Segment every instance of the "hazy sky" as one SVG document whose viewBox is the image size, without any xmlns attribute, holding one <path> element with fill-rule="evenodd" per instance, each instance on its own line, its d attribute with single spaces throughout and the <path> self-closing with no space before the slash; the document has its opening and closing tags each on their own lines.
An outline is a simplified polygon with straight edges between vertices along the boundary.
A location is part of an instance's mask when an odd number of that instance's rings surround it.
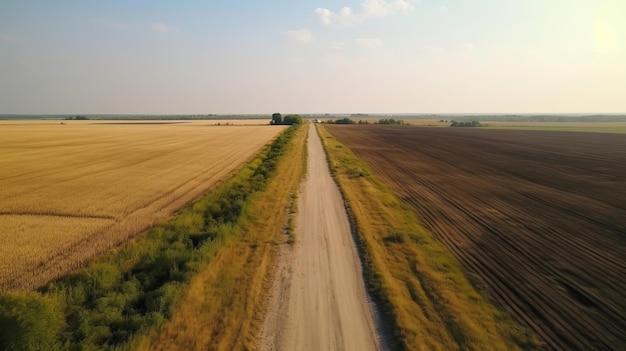
<svg viewBox="0 0 626 351">
<path fill-rule="evenodd" d="M 0 113 L 53 114 L 125 113 L 148 114 L 269 113 L 384 112 L 395 113 L 566 112 L 626 112 L 626 0 L 424 0 L 420 1 L 390 0 L 281 1 L 277 0 L 171 1 L 0 0 Z"/>
</svg>

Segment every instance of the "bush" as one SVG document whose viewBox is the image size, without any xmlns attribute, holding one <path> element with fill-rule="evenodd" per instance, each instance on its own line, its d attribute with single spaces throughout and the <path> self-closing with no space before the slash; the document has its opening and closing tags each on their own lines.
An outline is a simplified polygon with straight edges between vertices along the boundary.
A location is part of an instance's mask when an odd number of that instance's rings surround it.
<svg viewBox="0 0 626 351">
<path fill-rule="evenodd" d="M 451 127 L 479 127 L 482 125 L 477 121 L 468 121 L 466 122 L 454 121 L 455 120 L 451 121 Z"/>
<path fill-rule="evenodd" d="M 292 114 L 282 117 L 280 113 L 275 113 L 272 115 L 272 119 L 270 123 L 270 124 L 275 125 L 294 125 L 301 124 L 303 120 L 302 119 L 298 114 Z"/>
<path fill-rule="evenodd" d="M 12 293 L 0 297 L 0 350 L 57 350 L 61 349 L 57 341 L 57 336 L 64 327 L 64 318 L 57 303 L 51 299 L 36 293 Z"/>
<path fill-rule="evenodd" d="M 302 117 L 296 114 L 297 115 L 289 115 L 285 116 L 283 120 L 283 124 L 288 125 L 301 124 L 302 122 Z"/>
<path fill-rule="evenodd" d="M 356 122 L 349 118 L 343 118 L 341 119 L 336 120 L 332 121 L 329 121 L 329 123 L 336 124 L 355 124 Z"/>
</svg>

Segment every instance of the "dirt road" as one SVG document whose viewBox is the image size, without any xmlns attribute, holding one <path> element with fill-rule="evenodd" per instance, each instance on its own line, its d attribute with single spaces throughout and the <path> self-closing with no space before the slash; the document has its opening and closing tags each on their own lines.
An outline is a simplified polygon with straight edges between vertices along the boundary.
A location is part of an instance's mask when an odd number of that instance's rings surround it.
<svg viewBox="0 0 626 351">
<path fill-rule="evenodd" d="M 287 248 L 282 257 L 270 304 L 270 314 L 265 323 L 260 349 L 273 350 L 376 350 L 380 349 L 373 316 L 373 307 L 368 301 L 362 277 L 360 262 L 350 230 L 349 223 L 340 193 L 329 171 L 325 154 L 315 127 L 311 124 L 309 131 L 307 176 L 300 194 L 295 234 L 296 241 L 292 249 Z"/>
</svg>

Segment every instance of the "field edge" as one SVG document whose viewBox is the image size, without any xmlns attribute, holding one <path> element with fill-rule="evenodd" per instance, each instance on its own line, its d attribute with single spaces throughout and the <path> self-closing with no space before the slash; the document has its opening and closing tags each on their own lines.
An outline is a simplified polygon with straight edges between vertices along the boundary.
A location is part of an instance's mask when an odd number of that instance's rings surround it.
<svg viewBox="0 0 626 351">
<path fill-rule="evenodd" d="M 538 348 L 538 341 L 501 308 L 497 308 L 485 291 L 475 289 L 452 254 L 420 225 L 419 221 L 408 205 L 399 200 L 395 194 L 375 176 L 367 164 L 355 156 L 348 148 L 333 137 L 322 125 L 318 129 L 328 158 L 329 166 L 344 197 L 363 264 L 364 273 L 370 293 L 378 300 L 383 313 L 393 327 L 398 349 L 415 350 L 422 349 L 469 350 L 482 350 L 487 348 L 495 350 L 530 350 Z"/>
<path fill-rule="evenodd" d="M 282 246 L 289 245 L 293 239 L 292 222 L 300 182 L 306 171 L 306 128 L 300 125 L 277 165 L 275 174 L 264 192 L 256 194 L 242 223 L 235 228 L 226 245 L 220 252 L 190 283 L 189 288 L 178 305 L 172 319 L 160 329 L 142 338 L 138 343 L 137 350 L 168 350 L 172 349 L 201 350 L 210 349 L 214 350 L 255 349 L 261 333 L 268 300 L 267 296 L 271 287 L 278 252 Z"/>
</svg>

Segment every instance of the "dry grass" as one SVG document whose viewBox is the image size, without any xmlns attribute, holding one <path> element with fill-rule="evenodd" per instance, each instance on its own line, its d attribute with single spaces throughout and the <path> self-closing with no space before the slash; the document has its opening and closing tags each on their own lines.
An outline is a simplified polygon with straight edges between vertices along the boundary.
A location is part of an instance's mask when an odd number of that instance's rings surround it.
<svg viewBox="0 0 626 351">
<path fill-rule="evenodd" d="M 248 215 L 243 226 L 237 229 L 235 234 L 212 262 L 191 281 L 188 291 L 173 316 L 158 333 L 153 334 L 141 341 L 139 350 L 245 350 L 254 349 L 263 319 L 270 282 L 269 278 L 273 270 L 276 255 L 279 245 L 288 245 L 289 236 L 285 234 L 289 206 L 297 190 L 305 170 L 306 127 L 301 127 L 293 138 L 290 149 L 282 156 L 276 171 L 276 176 L 248 210 Z"/>
<path fill-rule="evenodd" d="M 0 258 L 0 291 L 18 288 L 34 288 L 80 265 L 85 261 L 119 244 L 155 223 L 164 221 L 175 211 L 208 190 L 212 186 L 229 175 L 284 128 L 267 126 L 207 126 L 206 121 L 174 124 L 94 124 L 90 121 L 68 121 L 66 125 L 48 121 L 10 122 L 3 121 L 0 135 L 0 241 L 20 246 L 20 250 L 10 250 L 5 243 Z"/>
<path fill-rule="evenodd" d="M 359 243 L 370 288 L 381 301 L 385 312 L 392 320 L 397 341 L 403 349 L 412 350 L 514 350 L 535 348 L 534 343 L 525 333 L 523 329 L 513 323 L 511 318 L 499 310 L 486 298 L 472 287 L 453 255 L 428 232 L 421 227 L 417 218 L 410 208 L 404 204 L 373 174 L 368 166 L 329 134 L 323 126 L 319 130 L 329 157 L 329 162 L 351 211 L 357 228 Z"/>
</svg>

